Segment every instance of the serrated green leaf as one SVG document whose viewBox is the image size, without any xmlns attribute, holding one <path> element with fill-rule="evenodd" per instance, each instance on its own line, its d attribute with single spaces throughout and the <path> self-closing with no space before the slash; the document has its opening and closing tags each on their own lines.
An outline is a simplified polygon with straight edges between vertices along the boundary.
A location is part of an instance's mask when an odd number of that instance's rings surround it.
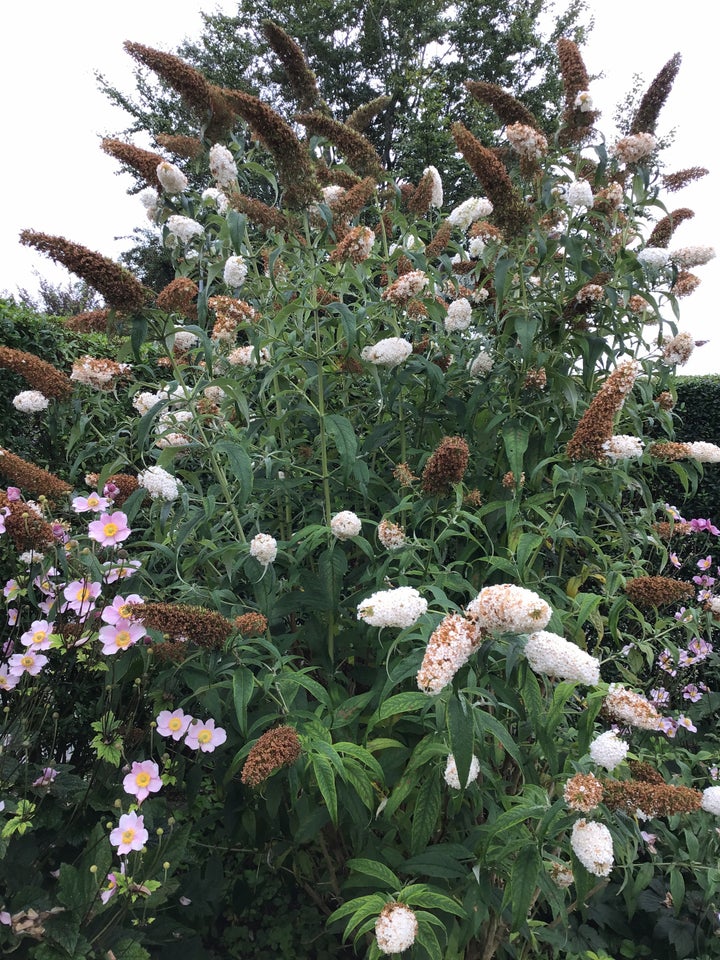
<svg viewBox="0 0 720 960">
<path fill-rule="evenodd" d="M 441 791 L 439 777 L 432 773 L 421 784 L 415 802 L 412 821 L 411 836 L 411 852 L 416 853 L 423 849 L 427 844 L 435 828 L 439 817 L 441 805 Z"/>
</svg>

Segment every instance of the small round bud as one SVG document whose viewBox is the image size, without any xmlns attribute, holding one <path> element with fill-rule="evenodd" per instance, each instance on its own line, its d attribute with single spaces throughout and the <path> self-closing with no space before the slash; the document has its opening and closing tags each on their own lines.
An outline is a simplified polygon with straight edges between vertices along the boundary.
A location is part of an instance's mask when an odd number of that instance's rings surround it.
<svg viewBox="0 0 720 960">
<path fill-rule="evenodd" d="M 89 870 L 91 874 L 96 874 L 98 870 L 98 868 L 96 864 L 94 864 L 90 866 Z"/>
<path fill-rule="evenodd" d="M 160 837 L 164 834 L 164 832 L 163 828 L 159 827 L 156 831 L 157 836 Z"/>
<path fill-rule="evenodd" d="M 162 866 L 164 867 L 162 868 L 166 871 L 170 869 L 170 863 L 169 861 L 165 861 Z"/>
</svg>

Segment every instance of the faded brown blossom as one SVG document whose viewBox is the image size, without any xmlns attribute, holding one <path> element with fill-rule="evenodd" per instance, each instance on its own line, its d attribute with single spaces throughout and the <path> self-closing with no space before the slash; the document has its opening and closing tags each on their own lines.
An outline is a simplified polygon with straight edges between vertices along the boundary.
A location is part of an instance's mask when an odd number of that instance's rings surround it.
<svg viewBox="0 0 720 960">
<path fill-rule="evenodd" d="M 385 110 L 392 102 L 392 97 L 385 95 L 381 95 L 356 108 L 348 117 L 345 122 L 346 125 L 361 134 L 376 116 Z"/>
<path fill-rule="evenodd" d="M 212 339 L 226 342 L 231 344 L 235 342 L 238 325 L 255 322 L 256 312 L 247 302 L 223 295 L 217 295 L 208 299 L 208 306 L 215 312 L 216 318 L 211 335 Z"/>
<path fill-rule="evenodd" d="M 603 787 L 600 781 L 591 773 L 587 774 L 578 773 L 566 782 L 564 788 L 564 798 L 566 803 L 572 810 L 587 813 L 595 809 L 603 801 Z"/>
<path fill-rule="evenodd" d="M 101 147 L 104 152 L 120 161 L 124 165 L 131 168 L 143 178 L 148 185 L 161 192 L 162 186 L 157 176 L 157 166 L 167 158 L 158 154 L 112 138 L 106 138 L 101 141 Z"/>
<path fill-rule="evenodd" d="M 417 216 L 423 216 L 427 214 L 430 208 L 434 187 L 434 180 L 432 172 L 428 171 L 420 180 L 412 195 L 408 201 L 408 209 Z"/>
<path fill-rule="evenodd" d="M 158 133 L 155 138 L 158 144 L 177 157 L 185 159 L 196 159 L 201 156 L 204 150 L 202 142 L 199 138 L 183 135 L 176 135 L 164 133 Z"/>
<path fill-rule="evenodd" d="M 481 506 L 483 502 L 481 493 L 478 488 L 474 488 L 468 492 L 463 499 L 463 504 L 472 508 L 477 508 Z"/>
<path fill-rule="evenodd" d="M 629 310 L 635 313 L 642 313 L 653 309 L 650 303 L 641 296 L 636 294 L 629 297 L 628 306 Z"/>
<path fill-rule="evenodd" d="M 296 118 L 311 134 L 322 136 L 338 147 L 348 165 L 359 175 L 378 177 L 382 175 L 383 167 L 379 156 L 370 141 L 354 129 L 319 112 L 300 113 Z"/>
<path fill-rule="evenodd" d="M 515 476 L 512 471 L 508 471 L 503 475 L 501 483 L 505 489 L 513 491 L 517 488 L 518 484 Z M 520 478 L 520 487 L 523 487 L 526 481 L 525 473 L 522 471 Z"/>
<path fill-rule="evenodd" d="M 238 632 L 247 637 L 252 636 L 260 636 L 264 634 L 267 629 L 268 623 L 267 619 L 263 614 L 256 612 L 249 612 L 234 618 L 234 625 Z"/>
<path fill-rule="evenodd" d="M 697 166 L 681 170 L 671 174 L 663 174 L 662 181 L 664 188 L 670 192 L 675 192 L 681 189 L 690 183 L 702 178 L 708 175 L 709 171 L 703 167 Z"/>
<path fill-rule="evenodd" d="M 674 231 L 680 224 L 686 220 L 691 219 L 695 216 L 694 211 L 688 208 L 679 208 L 658 221 L 650 235 L 647 242 L 647 246 L 654 247 L 667 248 Z"/>
<path fill-rule="evenodd" d="M 603 801 L 611 810 L 622 810 L 632 816 L 637 815 L 638 811 L 649 818 L 670 816 L 681 813 L 689 813 L 701 808 L 702 792 L 683 786 L 676 786 L 665 783 L 629 780 L 623 781 L 603 780 Z"/>
<path fill-rule="evenodd" d="M 532 369 L 528 371 L 525 377 L 523 385 L 524 388 L 530 390 L 540 391 L 544 390 L 547 384 L 547 375 L 544 367 L 536 369 Z"/>
<path fill-rule="evenodd" d="M 279 210 L 244 194 L 235 189 L 231 189 L 228 195 L 229 204 L 231 208 L 246 215 L 250 221 L 261 227 L 266 231 L 275 230 L 281 233 L 289 232 L 292 228 L 290 220 Z"/>
<path fill-rule="evenodd" d="M 73 392 L 73 387 L 69 377 L 51 364 L 28 352 L 0 345 L 0 367 L 10 370 L 22 377 L 31 387 L 39 391 L 47 398 L 65 399 L 71 396 Z"/>
<path fill-rule="evenodd" d="M 197 305 L 196 301 L 199 291 L 197 284 L 188 277 L 179 277 L 172 281 L 157 295 L 157 307 L 168 313 L 179 313 L 191 320 L 197 319 Z"/>
<path fill-rule="evenodd" d="M 217 612 L 200 606 L 168 603 L 151 603 L 133 604 L 132 611 L 133 619 L 141 622 L 148 628 L 160 631 L 177 640 L 189 640 L 204 648 L 221 650 L 234 629 L 233 624 Z"/>
<path fill-rule="evenodd" d="M 660 112 L 670 93 L 681 63 L 681 55 L 677 52 L 663 67 L 656 76 L 641 100 L 630 127 L 629 134 L 635 134 L 645 132 L 654 133 L 656 128 Z"/>
<path fill-rule="evenodd" d="M 668 462 L 685 459 L 690 456 L 690 450 L 686 444 L 679 442 L 666 441 L 668 442 L 659 441 L 650 445 L 647 449 L 647 453 L 652 457 L 659 460 Z"/>
<path fill-rule="evenodd" d="M 612 373 L 593 399 L 590 405 L 578 424 L 574 434 L 567 446 L 567 455 L 571 460 L 592 459 L 602 460 L 604 456 L 603 443 L 612 436 L 615 417 L 622 407 L 632 388 L 640 369 L 637 361 L 631 360 L 623 363 Z"/>
<path fill-rule="evenodd" d="M 699 286 L 701 281 L 699 277 L 687 271 L 680 271 L 671 289 L 675 296 L 680 297 L 685 297 L 691 295 Z"/>
<path fill-rule="evenodd" d="M 653 530 L 655 530 L 660 538 L 664 540 L 670 540 L 673 535 L 683 536 L 692 533 L 692 526 L 688 523 L 677 521 L 673 523 L 665 521 L 660 521 L 652 525 Z"/>
<path fill-rule="evenodd" d="M 115 506 L 121 507 L 135 491 L 140 487 L 137 478 L 133 475 L 122 473 L 116 473 L 108 477 L 106 481 L 106 485 L 114 485 L 118 491 L 114 496 L 113 501 Z"/>
<path fill-rule="evenodd" d="M 224 93 L 231 107 L 249 124 L 252 132 L 272 154 L 277 166 L 278 178 L 283 188 L 285 205 L 291 209 L 303 209 L 320 198 L 320 188 L 315 178 L 307 149 L 296 136 L 291 126 L 278 114 L 260 99 L 242 91 L 225 89 Z"/>
<path fill-rule="evenodd" d="M 0 489 L 0 508 L 8 511 L 5 517 L 5 528 L 16 549 L 20 552 L 31 549 L 41 552 L 56 542 L 51 525 L 39 516 L 26 504 L 21 501 L 10 501 L 5 491 Z M 0 465 L 4 458 L 0 456 Z"/>
<path fill-rule="evenodd" d="M 35 496 L 46 496 L 50 501 L 60 499 L 72 492 L 72 486 L 59 478 L 12 453 L 5 448 L 0 447 L 0 476 L 4 477 L 13 485 L 18 487 L 25 493 Z"/>
<path fill-rule="evenodd" d="M 662 391 L 655 399 L 655 401 L 662 410 L 669 411 L 675 407 L 675 400 L 669 391 Z"/>
<path fill-rule="evenodd" d="M 86 333 L 95 332 L 107 332 L 108 324 L 108 320 L 111 312 L 106 309 L 98 309 L 100 310 L 87 311 L 68 318 L 64 320 L 64 325 L 69 329 L 78 332 Z"/>
<path fill-rule="evenodd" d="M 625 587 L 626 592 L 631 602 L 641 609 L 655 608 L 671 605 L 681 600 L 694 597 L 695 591 L 693 584 L 671 578 L 659 576 L 644 576 L 628 580 Z"/>
<path fill-rule="evenodd" d="M 649 763 L 645 761 L 628 760 L 627 764 L 631 772 L 633 778 L 638 781 L 659 784 L 664 784 L 665 782 L 661 774 Z"/>
<path fill-rule="evenodd" d="M 23 230 L 20 235 L 21 244 L 35 248 L 82 278 L 101 293 L 109 305 L 115 309 L 132 313 L 139 311 L 145 303 L 147 291 L 130 272 L 102 255 L 64 238 L 30 230 Z"/>
<path fill-rule="evenodd" d="M 374 233 L 369 227 L 357 226 L 349 230 L 340 241 L 330 256 L 330 260 L 335 263 L 349 261 L 356 265 L 368 258 L 371 252 L 375 237 Z"/>
<path fill-rule="evenodd" d="M 357 216 L 374 195 L 376 188 L 376 181 L 371 177 L 367 177 L 348 188 L 346 193 L 331 205 L 335 221 L 340 222 L 352 219 Z"/>
<path fill-rule="evenodd" d="M 435 233 L 432 239 L 428 244 L 425 251 L 428 259 L 431 259 L 440 256 L 446 249 L 451 239 L 453 230 L 452 226 L 446 219 L 440 226 Z"/>
<path fill-rule="evenodd" d="M 464 85 L 470 94 L 479 102 L 489 106 L 493 109 L 504 125 L 519 123 L 541 131 L 539 123 L 535 116 L 519 101 L 496 84 L 488 82 L 472 81 L 466 81 Z"/>
<path fill-rule="evenodd" d="M 482 185 L 494 208 L 493 216 L 498 225 L 511 236 L 517 235 L 528 223 L 530 216 L 530 209 L 515 189 L 505 167 L 492 151 L 482 145 L 461 122 L 455 122 L 451 128 L 451 133 L 460 151 L 473 172 Z"/>
<path fill-rule="evenodd" d="M 590 80 L 581 53 L 576 43 L 566 38 L 559 38 L 557 47 L 561 73 L 565 96 L 565 107 L 562 126 L 559 135 L 560 143 L 565 144 L 578 143 L 587 138 L 594 123 L 599 117 L 599 111 L 582 111 L 575 106 L 578 94 L 589 90 Z"/>
<path fill-rule="evenodd" d="M 263 33 L 281 62 L 286 74 L 287 81 L 301 110 L 311 110 L 317 106 L 323 105 L 318 88 L 315 75 L 309 66 L 302 50 L 296 41 L 287 34 L 285 30 L 272 20 L 266 19 L 261 24 Z"/>
<path fill-rule="evenodd" d="M 302 749 L 298 735 L 295 729 L 286 725 L 267 730 L 251 748 L 242 770 L 241 779 L 244 784 L 255 787 L 263 783 L 275 770 L 293 765 L 301 755 Z"/>
<path fill-rule="evenodd" d="M 342 169 L 338 166 L 328 166 L 322 158 L 316 161 L 315 166 L 315 171 L 318 181 L 325 186 L 330 185 L 342 186 L 346 191 L 361 182 L 361 178 L 347 170 Z M 373 180 L 373 188 L 376 182 Z"/>
<path fill-rule="evenodd" d="M 187 107 L 196 115 L 203 125 L 205 134 L 210 141 L 221 139 L 233 128 L 234 114 L 221 89 L 210 83 L 202 74 L 178 57 L 140 44 L 127 41 L 124 45 L 126 52 L 137 61 L 155 72 L 159 77 L 180 94 Z"/>
<path fill-rule="evenodd" d="M 469 462 L 469 448 L 466 440 L 459 436 L 443 438 L 426 463 L 422 475 L 422 490 L 431 496 L 450 493 L 453 484 L 459 483 L 463 478 Z"/>
<path fill-rule="evenodd" d="M 411 485 L 419 479 L 412 472 L 407 463 L 403 462 L 404 463 L 398 463 L 393 470 L 393 476 L 397 482 L 399 482 L 401 486 L 413 486 Z"/>
</svg>

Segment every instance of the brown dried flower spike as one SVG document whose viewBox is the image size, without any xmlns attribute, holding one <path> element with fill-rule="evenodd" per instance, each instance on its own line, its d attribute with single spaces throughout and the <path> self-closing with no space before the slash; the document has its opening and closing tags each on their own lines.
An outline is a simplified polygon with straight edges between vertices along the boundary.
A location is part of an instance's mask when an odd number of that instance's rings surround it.
<svg viewBox="0 0 720 960">
<path fill-rule="evenodd" d="M 276 769 L 293 765 L 301 755 L 302 749 L 296 730 L 290 726 L 285 725 L 266 731 L 253 746 L 249 753 L 242 770 L 241 779 L 244 784 L 254 787 L 260 786 Z"/>
<path fill-rule="evenodd" d="M 637 607 L 642 608 L 660 607 L 670 605 L 684 599 L 693 597 L 695 593 L 694 586 L 690 583 L 660 576 L 648 576 L 631 579 L 627 581 L 625 590 L 629 598 Z"/>
<path fill-rule="evenodd" d="M 458 483 L 462 480 L 468 465 L 469 457 L 469 449 L 467 443 L 462 437 L 444 437 L 425 465 L 422 475 L 422 488 L 425 493 L 432 495 L 449 493 L 453 484 Z"/>
</svg>

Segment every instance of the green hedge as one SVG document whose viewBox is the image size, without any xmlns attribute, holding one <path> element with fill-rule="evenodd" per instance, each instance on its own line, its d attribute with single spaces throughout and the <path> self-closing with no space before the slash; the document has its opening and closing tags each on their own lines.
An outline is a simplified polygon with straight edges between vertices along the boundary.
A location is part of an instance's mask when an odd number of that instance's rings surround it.
<svg viewBox="0 0 720 960">
<path fill-rule="evenodd" d="M 676 441 L 704 441 L 720 445 L 720 375 L 678 377 L 676 382 L 677 398 L 675 423 Z M 692 510 L 686 502 L 686 495 L 680 481 L 669 467 L 660 470 L 661 485 L 660 496 L 684 509 L 688 517 L 708 517 L 720 523 L 720 464 L 705 464 L 703 477 L 697 490 L 692 496 Z"/>
</svg>

